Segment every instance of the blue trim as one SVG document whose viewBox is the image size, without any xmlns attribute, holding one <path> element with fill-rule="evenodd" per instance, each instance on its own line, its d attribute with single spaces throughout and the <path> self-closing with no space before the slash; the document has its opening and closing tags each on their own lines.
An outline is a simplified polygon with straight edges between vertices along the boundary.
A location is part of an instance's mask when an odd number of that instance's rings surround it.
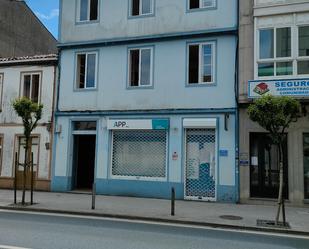
<svg viewBox="0 0 309 249">
<path fill-rule="evenodd" d="M 72 182 L 72 178 L 70 177 L 58 176 L 54 176 L 52 180 L 51 189 L 52 191 L 59 192 L 66 192 L 71 190 Z"/>
<path fill-rule="evenodd" d="M 223 36 L 230 35 L 237 36 L 238 32 L 237 26 L 233 26 L 235 27 L 231 27 L 219 29 L 213 29 L 203 30 L 188 32 L 180 32 L 151 35 L 131 37 L 125 37 L 106 39 L 87 41 L 74 42 L 62 43 L 58 43 L 58 47 L 61 49 L 69 49 L 82 48 L 99 47 L 112 46 L 133 44 L 140 43 L 152 43 L 162 41 L 178 40 L 210 37 L 219 36 Z"/>
<path fill-rule="evenodd" d="M 127 18 L 130 19 L 137 19 L 142 18 L 153 17 L 155 16 L 156 4 L 156 0 L 152 0 L 152 13 L 140 15 L 135 16 L 131 15 L 132 1 L 133 0 L 128 0 L 128 13 Z M 139 0 L 141 1 L 143 0 Z"/>
<path fill-rule="evenodd" d="M 220 117 L 216 117 L 216 136 L 217 142 L 216 140 L 217 145 L 216 158 L 217 159 L 216 166 L 216 174 L 217 179 L 216 182 L 216 201 L 218 201 L 219 194 L 220 176 L 220 158 L 219 154 L 220 144 L 220 126 L 221 122 L 220 121 Z"/>
<path fill-rule="evenodd" d="M 100 50 L 98 49 L 94 50 L 86 49 L 82 49 L 84 50 L 79 50 L 74 52 L 74 73 L 73 84 L 73 92 L 79 92 L 94 91 L 98 91 L 99 89 L 99 84 L 98 86 L 99 78 L 99 68 L 100 54 Z M 86 54 L 88 53 L 96 53 L 96 63 L 95 67 L 96 73 L 95 71 L 96 76 L 95 81 L 95 87 L 91 88 L 77 88 L 77 58 L 78 54 Z M 86 81 L 88 79 L 85 79 L 85 85 L 87 84 Z"/>
<path fill-rule="evenodd" d="M 53 190 L 55 185 L 56 187 L 59 183 L 58 184 L 55 180 L 56 177 L 55 174 L 56 156 L 56 147 L 58 136 L 59 135 L 55 133 L 55 129 L 57 126 L 57 121 L 58 117 L 56 116 L 55 116 L 53 132 L 53 138 L 52 151 L 51 168 L 51 189 Z"/>
<path fill-rule="evenodd" d="M 97 186 L 97 194 L 112 195 L 131 196 L 138 197 L 157 198 L 170 199 L 171 193 L 171 188 L 174 187 L 175 189 L 177 199 L 183 199 L 184 194 L 183 193 L 183 183 L 165 182 L 138 181 L 130 180 L 126 180 L 104 179 L 96 179 Z"/>
<path fill-rule="evenodd" d="M 216 108 L 212 109 L 173 109 L 167 110 L 169 109 L 157 110 L 144 110 L 138 111 L 134 110 L 130 111 L 58 111 L 54 114 L 57 116 L 102 116 L 133 115 L 166 115 L 181 114 L 185 115 L 186 114 L 190 115 L 201 114 L 210 114 L 208 113 L 217 114 L 228 113 L 232 114 L 236 113 L 237 108 L 220 108 L 214 109 Z"/>
<path fill-rule="evenodd" d="M 192 9 L 190 9 L 190 0 L 186 0 L 187 4 L 186 5 L 186 13 L 191 13 L 203 11 L 215 10 L 218 9 L 218 1 L 220 0 L 215 0 L 215 6 L 209 7 L 203 7 Z"/>
<path fill-rule="evenodd" d="M 149 45 L 143 45 L 137 46 L 139 45 L 132 46 L 128 46 L 127 49 L 127 58 L 126 77 L 126 89 L 129 90 L 137 90 L 154 89 L 154 71 L 155 65 L 154 67 L 155 61 L 155 45 L 153 44 Z M 150 86 L 132 86 L 128 85 L 130 84 L 129 80 L 130 80 L 129 74 L 130 62 L 130 58 L 129 54 L 130 50 L 138 49 L 142 49 L 143 48 L 151 48 L 152 70 L 151 81 L 152 81 Z"/>
<path fill-rule="evenodd" d="M 90 20 L 82 21 L 78 21 L 78 12 L 77 14 L 78 8 L 78 2 L 79 4 L 81 0 L 76 0 L 75 3 L 75 25 L 87 25 L 96 24 L 100 23 L 100 16 L 101 10 L 100 12 L 101 4 L 101 0 L 98 0 L 97 15 L 97 20 Z M 89 1 L 91 0 L 87 0 Z M 62 13 L 61 11 L 60 13 Z"/>
<path fill-rule="evenodd" d="M 217 52 L 217 48 L 218 44 L 217 39 L 206 39 L 201 40 L 200 39 L 196 40 L 186 41 L 186 68 L 185 70 L 186 74 L 185 83 L 185 87 L 213 87 L 217 86 L 217 71 L 218 73 L 217 67 L 218 59 Z M 201 82 L 193 83 L 189 84 L 189 60 L 189 46 L 193 44 L 200 45 L 198 44 L 202 44 L 203 43 L 213 43 L 215 48 L 214 51 L 215 60 L 214 71 L 214 79 L 215 79 L 213 83 L 205 83 Z"/>
<path fill-rule="evenodd" d="M 231 203 L 235 203 L 236 201 L 235 190 L 235 186 L 219 185 L 218 184 L 218 189 L 217 194 L 218 192 L 217 201 L 220 202 Z"/>
</svg>

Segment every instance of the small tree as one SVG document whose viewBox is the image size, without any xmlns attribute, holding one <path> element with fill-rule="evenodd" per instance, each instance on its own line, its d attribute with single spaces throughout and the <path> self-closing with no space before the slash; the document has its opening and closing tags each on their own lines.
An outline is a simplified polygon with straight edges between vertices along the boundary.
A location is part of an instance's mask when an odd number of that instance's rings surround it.
<svg viewBox="0 0 309 249">
<path fill-rule="evenodd" d="M 25 97 L 22 98 L 18 99 L 16 99 L 12 104 L 14 109 L 18 116 L 22 118 L 23 126 L 24 126 L 25 146 L 25 154 L 23 172 L 23 177 L 22 198 L 22 202 L 23 206 L 25 203 L 26 181 L 27 173 L 27 169 L 30 165 L 30 156 L 32 144 L 31 138 L 31 134 L 33 130 L 37 127 L 38 121 L 41 119 L 43 106 L 44 105 L 33 102 L 29 99 Z"/>
<path fill-rule="evenodd" d="M 283 222 L 285 225 L 285 215 L 283 193 L 283 143 L 285 136 L 286 129 L 289 127 L 292 122 L 296 122 L 299 116 L 300 112 L 300 102 L 290 97 L 284 96 L 276 97 L 269 95 L 264 95 L 264 96 L 254 101 L 254 103 L 249 106 L 248 111 L 249 118 L 253 121 L 258 123 L 263 128 L 268 131 L 273 144 L 277 146 L 279 154 L 279 181 L 278 208 L 277 213 L 275 221 L 277 225 L 278 224 L 280 212 L 282 206 L 283 218 Z"/>
</svg>

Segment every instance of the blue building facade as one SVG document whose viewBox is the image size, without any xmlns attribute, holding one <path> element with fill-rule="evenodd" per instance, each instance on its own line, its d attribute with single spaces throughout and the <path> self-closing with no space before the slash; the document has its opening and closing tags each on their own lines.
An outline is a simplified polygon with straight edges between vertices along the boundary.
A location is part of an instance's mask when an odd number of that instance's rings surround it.
<svg viewBox="0 0 309 249">
<path fill-rule="evenodd" d="M 237 0 L 112 0 L 62 0 L 60 15 L 60 78 L 58 92 L 53 159 L 52 191 L 68 191 L 78 189 L 90 189 L 95 181 L 98 194 L 169 198 L 173 186 L 176 191 L 176 198 L 181 199 L 233 202 L 238 201 L 237 136 L 236 80 L 237 44 Z"/>
</svg>

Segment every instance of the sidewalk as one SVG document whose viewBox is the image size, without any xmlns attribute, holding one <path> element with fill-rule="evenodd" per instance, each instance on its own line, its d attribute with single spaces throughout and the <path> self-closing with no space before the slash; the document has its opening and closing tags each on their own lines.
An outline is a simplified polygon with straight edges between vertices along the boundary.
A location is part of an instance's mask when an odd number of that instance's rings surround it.
<svg viewBox="0 0 309 249">
<path fill-rule="evenodd" d="M 274 232 L 274 231 L 304 235 L 309 236 L 309 208 L 286 207 L 286 213 L 287 219 L 292 229 L 273 229 L 257 227 L 256 222 L 257 219 L 273 220 L 276 212 L 276 205 L 260 205 L 230 204 L 184 201 L 176 201 L 176 216 L 170 216 L 170 200 L 108 196 L 96 195 L 96 209 L 91 211 L 91 195 L 87 194 L 63 193 L 39 192 L 34 192 L 34 199 L 35 205 L 24 207 L 16 207 L 12 206 L 13 200 L 13 191 L 9 190 L 0 190 L 0 208 L 4 209 L 16 209 L 46 212 L 53 212 L 110 217 L 114 217 L 130 219 L 147 220 L 178 223 L 230 228 Z M 240 216 L 242 220 L 233 220 L 220 218 L 224 215 Z M 18 192 L 18 200 L 20 203 L 22 193 Z M 30 195 L 28 190 L 26 200 L 29 201 Z"/>
</svg>

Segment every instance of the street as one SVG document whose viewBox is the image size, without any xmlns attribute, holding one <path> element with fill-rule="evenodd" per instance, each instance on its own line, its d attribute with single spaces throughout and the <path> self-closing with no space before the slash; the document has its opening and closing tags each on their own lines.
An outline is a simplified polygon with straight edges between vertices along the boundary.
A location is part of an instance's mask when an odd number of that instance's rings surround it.
<svg viewBox="0 0 309 249">
<path fill-rule="evenodd" d="M 243 232 L 219 230 L 220 229 L 186 227 L 171 225 L 158 224 L 98 218 L 63 215 L 44 214 L 25 212 L 6 211 L 2 210 L 0 213 L 0 248 L 18 247 L 38 249 L 61 248 L 83 249 L 87 248 L 126 249 L 138 249 L 142 248 L 153 249 L 158 248 L 196 249 L 200 248 L 207 249 L 252 249 L 267 248 L 276 249 L 309 248 L 309 238 L 305 238 L 299 237 L 258 234 Z"/>
</svg>

